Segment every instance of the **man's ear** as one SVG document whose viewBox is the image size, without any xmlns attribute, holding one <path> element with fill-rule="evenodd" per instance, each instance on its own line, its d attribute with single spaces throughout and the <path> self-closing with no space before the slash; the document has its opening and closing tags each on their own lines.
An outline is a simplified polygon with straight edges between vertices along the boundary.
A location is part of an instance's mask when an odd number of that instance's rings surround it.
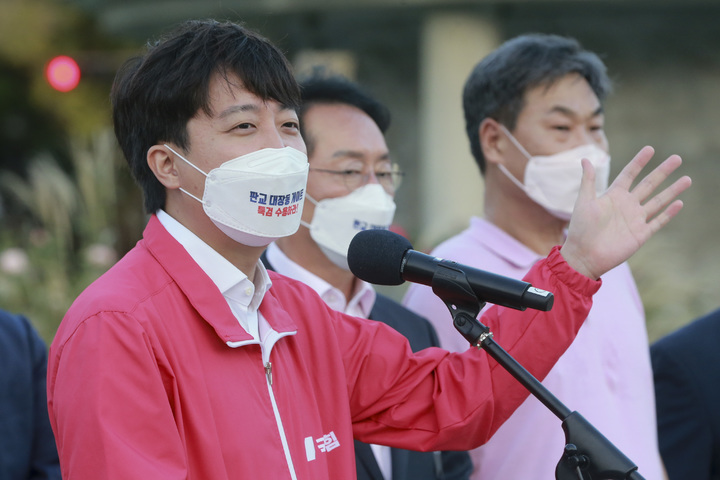
<svg viewBox="0 0 720 480">
<path fill-rule="evenodd" d="M 507 136 L 501 130 L 500 124 L 494 119 L 488 117 L 482 121 L 478 129 L 479 140 L 481 149 L 485 159 L 486 163 L 504 163 L 504 155 L 507 143 Z"/>
<path fill-rule="evenodd" d="M 163 145 L 154 145 L 148 150 L 147 157 L 148 166 L 160 183 L 169 189 L 175 189 L 180 187 L 178 173 L 175 164 L 177 157 L 168 148 Z"/>
</svg>

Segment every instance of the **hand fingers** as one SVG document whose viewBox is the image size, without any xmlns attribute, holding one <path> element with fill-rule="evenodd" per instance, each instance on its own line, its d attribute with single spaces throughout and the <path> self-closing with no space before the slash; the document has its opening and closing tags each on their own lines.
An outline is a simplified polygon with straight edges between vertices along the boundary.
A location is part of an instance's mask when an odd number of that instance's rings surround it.
<svg viewBox="0 0 720 480">
<path fill-rule="evenodd" d="M 689 176 L 683 176 L 661 192 L 652 198 L 645 204 L 646 214 L 648 219 L 651 219 L 664 209 L 667 205 L 681 193 L 691 186 L 692 182 Z"/>
<path fill-rule="evenodd" d="M 587 198 L 594 199 L 596 195 L 595 186 L 595 171 L 591 162 L 584 158 L 581 161 L 582 171 L 582 176 L 578 199 Z"/>
<path fill-rule="evenodd" d="M 633 190 L 633 194 L 642 202 L 651 195 L 653 191 L 673 173 L 682 163 L 682 159 L 678 155 L 673 155 L 669 157 L 649 174 L 643 178 Z"/>
<path fill-rule="evenodd" d="M 645 166 L 646 166 L 654 154 L 654 149 L 649 146 L 645 146 L 634 157 L 621 171 L 613 182 L 611 187 L 620 187 L 629 191 L 632 184 Z"/>
<path fill-rule="evenodd" d="M 674 216 L 678 214 L 683 207 L 683 202 L 680 200 L 676 200 L 667 207 L 667 208 L 654 218 L 650 221 L 647 224 L 651 231 L 653 235 L 654 234 L 666 225 Z"/>
</svg>

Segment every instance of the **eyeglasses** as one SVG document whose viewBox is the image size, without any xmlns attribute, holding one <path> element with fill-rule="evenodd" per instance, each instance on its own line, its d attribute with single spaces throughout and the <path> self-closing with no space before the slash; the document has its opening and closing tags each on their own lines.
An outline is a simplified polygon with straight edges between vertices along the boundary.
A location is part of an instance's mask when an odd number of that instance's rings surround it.
<svg viewBox="0 0 720 480">
<path fill-rule="evenodd" d="M 348 190 L 352 191 L 367 184 L 370 180 L 371 173 L 353 169 L 339 170 L 316 168 L 310 167 L 310 171 L 332 174 L 337 178 L 341 178 Z M 372 173 L 386 192 L 391 194 L 395 192 L 399 186 L 405 173 L 400 170 L 398 165 L 393 165 L 390 170 L 383 170 Z"/>
</svg>

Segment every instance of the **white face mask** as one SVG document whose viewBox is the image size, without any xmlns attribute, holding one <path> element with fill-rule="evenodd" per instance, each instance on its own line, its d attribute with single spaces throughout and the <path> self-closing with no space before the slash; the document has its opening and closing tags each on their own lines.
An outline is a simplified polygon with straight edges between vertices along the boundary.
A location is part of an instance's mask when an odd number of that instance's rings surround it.
<svg viewBox="0 0 720 480">
<path fill-rule="evenodd" d="M 169 147 L 165 145 L 181 159 L 206 176 L 203 198 L 199 199 L 182 188 L 180 190 L 201 203 L 206 214 L 220 230 L 235 241 L 248 246 L 264 246 L 281 237 L 292 235 L 299 228 L 308 173 L 307 155 L 293 148 L 287 147 L 278 149 L 268 148 L 256 151 L 225 162 L 207 174 Z"/>
<path fill-rule="evenodd" d="M 608 187 L 610 168 L 610 155 L 594 143 L 584 145 L 552 155 L 544 156 L 531 156 L 527 151 L 504 126 L 500 125 L 502 130 L 528 160 L 523 183 L 519 182 L 502 164 L 498 165 L 499 169 L 534 201 L 543 207 L 550 213 L 563 220 L 570 220 L 579 192 L 582 178 L 581 158 L 587 158 L 594 166 L 596 178 L 595 186 L 597 195 L 601 195 Z"/>
<path fill-rule="evenodd" d="M 317 202 L 308 195 L 307 199 L 316 205 L 311 223 L 301 222 L 303 226 L 309 228 L 311 236 L 328 258 L 337 266 L 349 271 L 347 260 L 347 253 L 351 240 L 359 231 L 373 229 L 388 229 L 391 225 L 396 207 L 392 197 L 379 184 L 371 183 L 358 188 L 346 196 L 324 199 Z"/>
</svg>

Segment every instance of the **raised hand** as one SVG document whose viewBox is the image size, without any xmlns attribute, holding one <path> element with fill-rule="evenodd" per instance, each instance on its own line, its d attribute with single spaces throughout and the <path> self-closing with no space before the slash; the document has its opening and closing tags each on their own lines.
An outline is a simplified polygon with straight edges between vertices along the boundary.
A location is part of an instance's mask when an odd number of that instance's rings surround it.
<svg viewBox="0 0 720 480">
<path fill-rule="evenodd" d="M 690 177 L 684 175 L 659 193 L 653 196 L 653 192 L 682 164 L 681 158 L 675 154 L 669 157 L 633 187 L 633 182 L 654 155 L 654 148 L 646 146 L 626 165 L 604 194 L 597 197 L 594 190 L 595 172 L 589 161 L 583 160 L 583 178 L 580 191 L 569 226 L 567 238 L 561 249 L 562 255 L 575 270 L 591 278 L 596 279 L 631 256 L 654 234 L 667 224 L 683 208 L 683 202 L 675 197 L 692 185 Z"/>
</svg>

